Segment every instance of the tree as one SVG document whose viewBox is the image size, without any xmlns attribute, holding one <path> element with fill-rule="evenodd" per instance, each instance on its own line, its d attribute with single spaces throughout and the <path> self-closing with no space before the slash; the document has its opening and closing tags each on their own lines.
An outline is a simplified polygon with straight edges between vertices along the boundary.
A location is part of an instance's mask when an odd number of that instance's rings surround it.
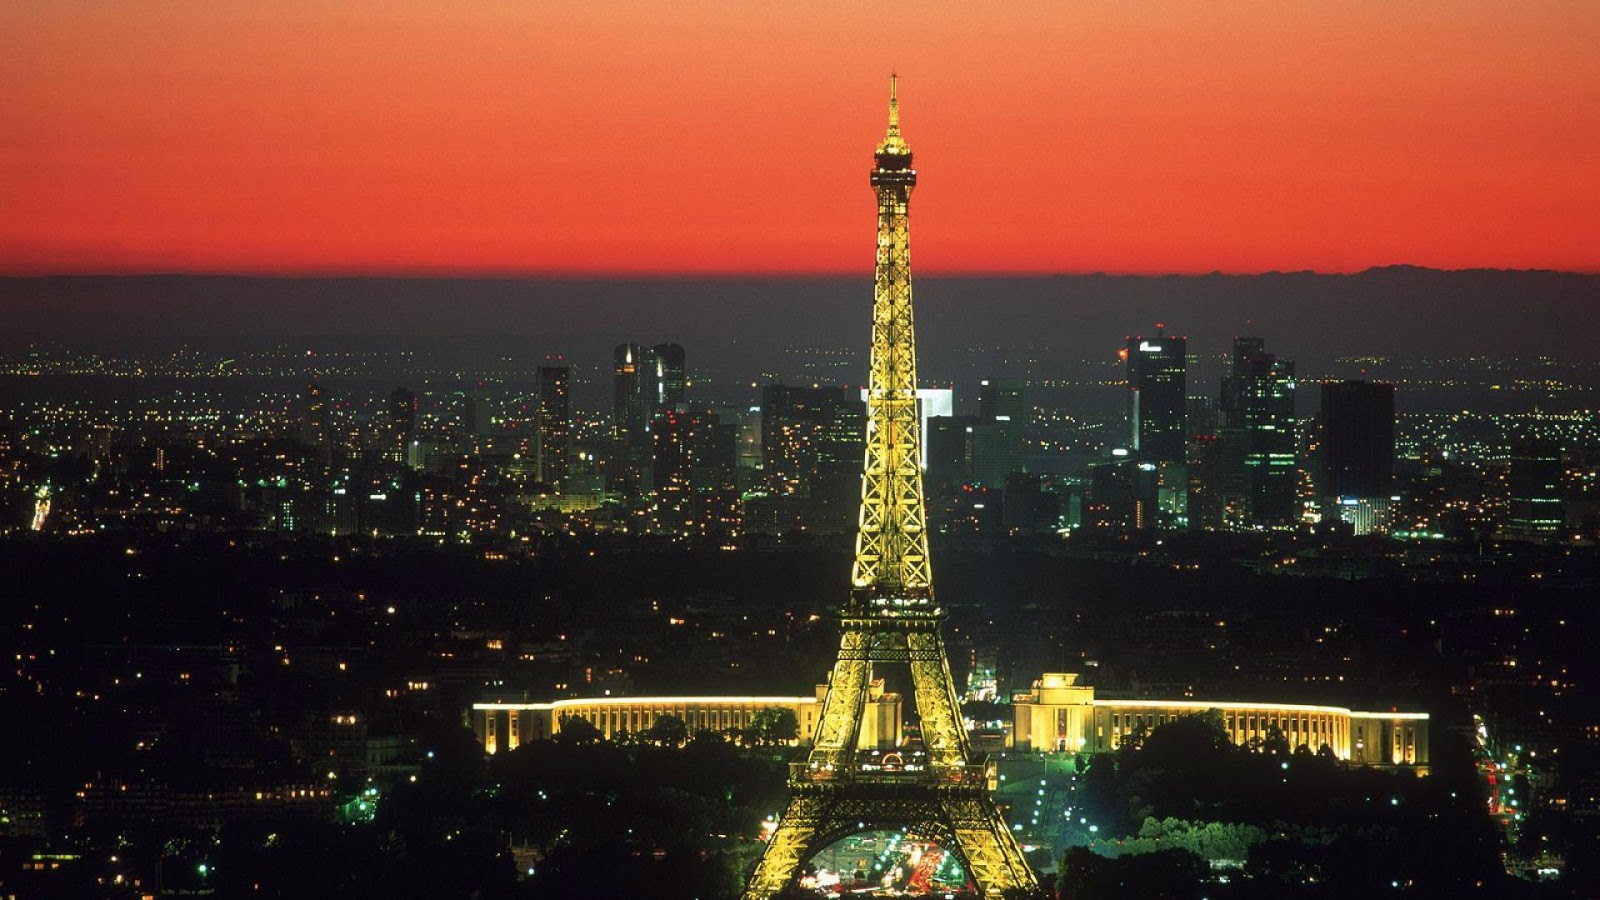
<svg viewBox="0 0 1600 900">
<path fill-rule="evenodd" d="M 751 725 L 757 736 L 759 742 L 763 744 L 779 744 L 794 740 L 798 737 L 798 721 L 795 713 L 792 709 L 781 707 L 770 707 L 758 711 L 752 718 Z"/>
<path fill-rule="evenodd" d="M 1269 725 L 1261 748 L 1266 754 L 1276 757 L 1287 756 L 1290 752 L 1290 745 L 1286 735 L 1276 723 Z"/>
<path fill-rule="evenodd" d="M 641 734 L 641 739 L 646 742 L 665 747 L 681 747 L 689 740 L 689 730 L 687 724 L 679 717 L 669 714 L 665 714 L 657 717 L 648 729 Z"/>
<path fill-rule="evenodd" d="M 603 733 L 590 722 L 583 718 L 571 715 L 562 715 L 559 720 L 559 726 L 555 738 L 559 743 L 568 744 L 595 744 L 604 740 Z"/>
</svg>

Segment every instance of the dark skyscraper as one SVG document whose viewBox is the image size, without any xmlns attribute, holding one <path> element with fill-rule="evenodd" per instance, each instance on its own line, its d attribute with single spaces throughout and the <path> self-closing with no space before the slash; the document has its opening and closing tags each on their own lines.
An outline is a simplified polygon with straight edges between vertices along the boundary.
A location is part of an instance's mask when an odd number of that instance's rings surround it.
<svg viewBox="0 0 1600 900">
<path fill-rule="evenodd" d="M 1322 384 L 1319 418 L 1321 429 L 1321 449 L 1320 483 L 1322 496 L 1331 500 L 1385 498 L 1390 497 L 1394 466 L 1395 429 L 1394 386 L 1387 384 L 1358 381 L 1341 381 Z"/>
<path fill-rule="evenodd" d="M 781 533 L 797 527 L 809 530 L 839 533 L 853 528 L 860 491 L 861 448 L 866 429 L 865 406 L 857 390 L 838 387 L 809 388 L 769 385 L 763 389 L 761 428 L 763 459 L 762 484 L 765 495 L 745 504 L 745 529 Z"/>
<path fill-rule="evenodd" d="M 980 383 L 979 398 L 979 415 L 984 420 L 1010 422 L 1019 426 L 1025 424 L 1026 416 L 1026 408 L 1024 398 L 1024 382 L 1020 379 L 1003 378 L 985 380 Z"/>
<path fill-rule="evenodd" d="M 649 375 L 652 411 L 674 408 L 685 401 L 685 351 L 679 344 L 665 343 L 650 348 L 651 368 Z"/>
<path fill-rule="evenodd" d="M 1186 399 L 1185 427 L 1189 438 L 1202 437 L 1215 437 L 1217 430 L 1217 413 L 1216 400 L 1208 396 L 1189 395 Z"/>
<path fill-rule="evenodd" d="M 652 422 L 652 517 L 655 528 L 662 533 L 685 535 L 734 532 L 738 527 L 737 454 L 738 428 L 733 422 L 723 422 L 718 412 L 703 409 L 669 408 L 657 413 Z"/>
<path fill-rule="evenodd" d="M 384 456 L 391 461 L 404 464 L 408 461 L 408 454 L 416 433 L 417 398 L 414 393 L 401 386 L 391 393 L 389 400 L 388 441 Z"/>
<path fill-rule="evenodd" d="M 1027 423 L 1027 408 L 1024 398 L 1024 383 L 1021 379 L 1003 378 L 980 381 L 978 422 L 972 434 L 972 481 L 989 487 L 1002 488 L 1008 475 L 1024 470 L 1023 445 Z"/>
<path fill-rule="evenodd" d="M 1131 433 L 1131 447 L 1136 458 L 1153 462 L 1181 464 L 1185 461 L 1186 422 L 1186 338 L 1165 335 L 1163 326 L 1158 323 L 1156 337 L 1129 337 L 1126 344 L 1128 397 L 1128 411 Z"/>
<path fill-rule="evenodd" d="M 313 381 L 307 384 L 303 392 L 300 435 L 303 444 L 318 451 L 318 455 L 325 463 L 331 452 L 327 403 L 323 389 L 317 382 Z"/>
<path fill-rule="evenodd" d="M 692 533 L 695 525 L 692 480 L 701 421 L 685 412 L 666 410 L 656 416 L 651 430 L 654 504 L 652 511 L 656 530 L 665 533 Z"/>
<path fill-rule="evenodd" d="M 1316 450 L 1312 453 L 1314 482 L 1324 517 L 1336 517 L 1351 524 L 1358 535 L 1387 530 L 1394 469 L 1395 424 L 1393 385 L 1360 381 L 1343 381 L 1323 383 L 1316 432 Z"/>
<path fill-rule="evenodd" d="M 308 383 L 303 392 L 303 400 L 301 424 L 301 441 L 308 446 L 319 446 L 327 440 L 326 403 L 321 386 L 314 381 Z"/>
<path fill-rule="evenodd" d="M 1564 521 L 1564 507 L 1561 489 L 1562 469 L 1562 452 L 1560 446 L 1548 440 L 1520 440 L 1513 447 L 1508 460 L 1507 483 L 1509 498 L 1509 512 L 1504 530 L 1507 537 L 1537 542 L 1553 541 L 1560 535 Z"/>
<path fill-rule="evenodd" d="M 538 480 L 548 484 L 558 484 L 567 477 L 571 447 L 572 416 L 570 394 L 570 367 L 565 365 L 544 365 L 538 369 Z"/>
<path fill-rule="evenodd" d="M 650 419 L 660 411 L 675 409 L 685 402 L 686 373 L 684 348 L 674 342 L 648 347 L 633 343 L 617 345 L 614 352 L 614 434 L 620 441 L 635 446 L 647 445 Z"/>
<path fill-rule="evenodd" d="M 1297 450 L 1294 364 L 1265 351 L 1263 339 L 1253 337 L 1235 338 L 1232 373 L 1224 378 L 1220 403 L 1224 461 L 1223 503 L 1228 526 L 1247 528 L 1288 528 L 1299 520 L 1297 489 Z"/>
<path fill-rule="evenodd" d="M 613 380 L 613 435 L 618 442 L 631 446 L 644 446 L 648 440 L 648 421 L 654 406 L 649 389 L 654 383 L 654 354 L 639 344 L 627 343 L 616 346 L 614 353 Z"/>
<path fill-rule="evenodd" d="M 481 383 L 476 390 L 467 392 L 463 416 L 466 433 L 472 437 L 488 437 L 494 433 L 495 423 L 493 406 Z"/>
<path fill-rule="evenodd" d="M 762 437 L 765 483 L 770 494 L 812 496 L 828 482 L 858 482 L 862 441 L 865 431 L 865 407 L 856 391 L 840 387 L 811 388 L 769 385 L 763 389 L 762 412 Z"/>
<path fill-rule="evenodd" d="M 928 431 L 924 438 L 928 459 L 925 480 L 929 494 L 942 497 L 971 482 L 974 474 L 974 440 L 980 419 L 972 416 L 944 416 L 928 420 Z"/>
</svg>

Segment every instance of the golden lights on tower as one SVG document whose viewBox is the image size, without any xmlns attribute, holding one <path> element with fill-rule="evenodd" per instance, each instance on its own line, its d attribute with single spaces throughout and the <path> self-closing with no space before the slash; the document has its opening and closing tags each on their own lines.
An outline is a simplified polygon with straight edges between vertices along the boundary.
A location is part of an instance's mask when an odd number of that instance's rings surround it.
<svg viewBox="0 0 1600 900">
<path fill-rule="evenodd" d="M 956 855 L 986 898 L 1038 884 L 990 792 L 993 767 L 983 755 L 973 753 L 960 711 L 942 633 L 944 612 L 933 602 L 922 479 L 909 242 L 909 196 L 917 180 L 910 149 L 900 132 L 897 78 L 892 76 L 888 131 L 877 147 L 870 182 L 877 197 L 878 219 L 867 424 L 859 522 L 850 599 L 841 612 L 840 644 L 806 761 L 791 764 L 791 798 L 746 889 L 743 900 L 768 900 L 786 889 L 809 858 L 833 840 L 862 830 L 919 828 L 931 833 L 944 848 Z M 893 747 L 894 765 L 861 744 L 862 723 L 877 664 L 903 665 L 909 673 L 920 725 L 920 746 Z"/>
</svg>

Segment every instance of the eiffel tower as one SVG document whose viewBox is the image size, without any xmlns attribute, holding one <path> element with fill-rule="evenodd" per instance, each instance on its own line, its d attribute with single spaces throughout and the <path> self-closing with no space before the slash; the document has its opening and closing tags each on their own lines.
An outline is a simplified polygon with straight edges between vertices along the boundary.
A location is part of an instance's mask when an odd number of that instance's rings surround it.
<svg viewBox="0 0 1600 900">
<path fill-rule="evenodd" d="M 908 224 L 909 195 L 916 182 L 911 150 L 900 133 L 896 78 L 891 75 L 888 132 L 876 150 L 870 181 L 877 196 L 878 224 L 865 459 L 851 594 L 840 614 L 841 640 L 813 743 L 806 760 L 790 764 L 791 799 L 743 895 L 744 900 L 767 900 L 788 886 L 811 855 L 844 836 L 868 830 L 907 829 L 933 838 L 958 856 L 982 894 L 994 898 L 1011 889 L 1036 887 L 1037 882 L 991 795 L 993 766 L 970 750 L 941 633 L 946 614 L 935 602 L 931 585 L 920 455 Z M 856 750 L 874 663 L 906 665 L 909 669 L 925 753 L 893 767 Z"/>
</svg>

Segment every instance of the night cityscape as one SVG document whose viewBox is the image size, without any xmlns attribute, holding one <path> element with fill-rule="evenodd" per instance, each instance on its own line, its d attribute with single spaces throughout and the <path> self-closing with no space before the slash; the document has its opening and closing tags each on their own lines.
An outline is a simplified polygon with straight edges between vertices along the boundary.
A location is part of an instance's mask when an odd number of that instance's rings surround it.
<svg viewBox="0 0 1600 900">
<path fill-rule="evenodd" d="M 892 58 L 851 38 L 875 12 L 685 9 L 648 0 L 597 10 L 458 10 L 252 9 L 223 3 L 0 12 L 0 100 L 25 126 L 0 147 L 0 591 L 0 899 L 211 897 L 1184 900 L 1363 897 L 1600 897 L 1600 481 L 1600 248 L 1597 11 L 1559 1 L 1463 14 L 1442 37 L 1427 13 L 1360 2 L 1343 11 L 991 9 L 938 3 Z M 1496 46 L 1493 90 L 1461 62 Z M 756 68 L 767 42 L 802 61 Z"/>
</svg>

